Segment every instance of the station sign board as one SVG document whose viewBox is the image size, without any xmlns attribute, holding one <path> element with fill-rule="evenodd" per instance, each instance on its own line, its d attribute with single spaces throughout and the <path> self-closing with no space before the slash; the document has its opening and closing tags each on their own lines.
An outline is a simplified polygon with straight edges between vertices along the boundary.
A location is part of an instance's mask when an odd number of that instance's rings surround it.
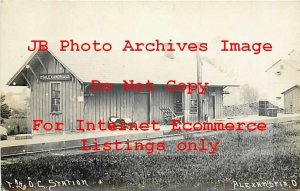
<svg viewBox="0 0 300 191">
<path fill-rule="evenodd" d="M 40 81 L 71 81 L 72 79 L 72 75 L 69 73 L 64 73 L 60 74 L 40 74 L 39 77 Z"/>
</svg>

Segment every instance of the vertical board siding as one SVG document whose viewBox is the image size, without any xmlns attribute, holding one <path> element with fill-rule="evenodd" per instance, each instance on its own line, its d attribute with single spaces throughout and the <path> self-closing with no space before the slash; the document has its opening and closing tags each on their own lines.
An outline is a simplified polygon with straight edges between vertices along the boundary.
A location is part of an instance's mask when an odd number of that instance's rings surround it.
<svg viewBox="0 0 300 191">
<path fill-rule="evenodd" d="M 31 113 L 28 124 L 30 124 L 29 128 L 32 128 L 33 126 L 32 120 L 36 119 L 40 119 L 46 122 L 54 123 L 57 122 L 63 122 L 65 125 L 64 130 L 68 132 L 74 130 L 76 120 L 82 118 L 83 103 L 77 101 L 77 96 L 84 96 L 81 88 L 81 84 L 73 75 L 74 81 L 60 81 L 61 85 L 61 114 L 51 114 L 51 99 L 50 82 L 45 82 L 39 81 L 39 84 L 33 74 L 28 70 L 27 74 L 31 84 L 30 113 Z M 49 74 L 62 73 L 66 72 L 69 73 L 59 62 L 56 62 L 54 58 L 48 54 L 44 54 L 40 57 L 47 69 Z M 37 59 L 33 60 L 32 68 L 37 75 L 46 73 L 44 69 Z M 53 130 L 49 131 L 46 131 L 41 127 L 38 132 L 33 132 L 34 134 L 45 133 L 63 133 L 63 131 L 57 132 Z"/>
<path fill-rule="evenodd" d="M 103 92 L 98 92 L 91 96 L 85 97 L 86 106 L 85 109 L 85 114 L 89 116 L 94 114 L 95 118 L 86 117 L 87 120 L 95 122 L 98 122 L 100 119 L 106 122 L 108 121 L 110 116 L 116 116 L 124 118 L 128 118 L 133 119 L 134 111 L 133 112 L 134 98 L 134 92 L 124 92 L 122 86 L 115 85 L 112 91 L 107 93 Z M 151 120 L 155 120 L 159 122 L 163 122 L 163 116 L 160 110 L 160 107 L 169 107 L 174 110 L 175 97 L 173 93 L 167 91 L 164 87 L 159 86 L 155 87 L 155 91 L 150 93 L 151 99 L 150 111 L 151 117 L 150 115 Z"/>
<path fill-rule="evenodd" d="M 160 110 L 161 107 L 169 107 L 174 111 L 175 98 L 175 94 L 166 90 L 167 89 L 163 86 L 156 86 L 155 89 L 155 91 L 151 92 L 150 97 L 151 95 L 151 100 L 150 111 L 151 115 L 150 118 L 151 120 L 155 120 L 161 123 L 163 122 L 163 115 L 161 111 Z"/>
<path fill-rule="evenodd" d="M 299 113 L 300 111 L 300 88 L 296 87 L 284 93 L 284 109 L 286 113 Z M 291 107 L 292 104 L 292 109 Z"/>
<path fill-rule="evenodd" d="M 86 96 L 85 99 L 86 104 L 87 102 L 85 109 L 85 114 L 89 117 L 85 117 L 85 120 L 90 121 L 96 123 L 100 120 L 106 122 L 108 121 L 110 116 L 117 116 L 123 118 L 132 118 L 133 96 L 135 95 L 131 92 L 124 92 L 122 88 L 119 86 L 114 86 L 113 90 L 110 92 L 98 92 L 96 93 L 92 96 Z"/>
<path fill-rule="evenodd" d="M 107 122 L 110 116 L 117 116 L 123 118 L 129 118 L 133 119 L 134 111 L 133 112 L 134 100 L 134 92 L 125 92 L 122 85 L 114 85 L 112 92 L 98 92 L 93 94 L 79 81 L 72 75 L 73 81 L 60 81 L 61 85 L 61 114 L 51 114 L 51 97 L 50 84 L 52 83 L 47 81 L 38 83 L 36 79 L 29 69 L 28 71 L 28 78 L 31 84 L 30 112 L 28 124 L 30 124 L 29 128 L 32 128 L 32 119 L 41 119 L 45 122 L 64 122 L 64 132 L 76 132 L 76 120 L 81 119 L 96 123 L 100 120 Z M 161 107 L 170 107 L 174 112 L 175 98 L 175 94 L 166 90 L 165 86 L 161 85 L 155 85 L 155 91 L 149 93 L 151 102 L 150 107 L 150 119 L 163 123 L 163 116 L 160 110 Z M 215 114 L 216 118 L 222 118 L 223 94 L 223 87 L 209 87 L 203 97 L 203 115 L 211 113 L 213 107 L 208 103 L 213 94 L 215 97 L 215 105 L 216 103 Z M 53 58 L 50 54 L 44 53 L 41 58 L 47 69 L 49 74 L 62 73 L 71 73 L 60 63 Z M 198 120 L 197 114 L 190 114 L 190 103 L 191 95 L 183 93 L 184 111 L 185 121 L 193 122 Z M 32 68 L 37 75 L 46 73 L 44 69 L 37 59 L 34 58 L 31 62 Z M 64 133 L 62 132 L 46 131 L 41 128 L 38 132 L 32 132 L 35 133 Z M 81 102 L 78 101 L 78 96 L 83 96 L 85 101 Z M 87 96 L 83 95 L 87 92 Z"/>
<path fill-rule="evenodd" d="M 212 99 L 212 95 L 215 95 L 215 119 L 216 119 L 222 118 L 223 112 L 222 114 L 223 106 L 223 87 L 208 87 L 205 93 L 202 97 L 203 101 L 203 116 L 207 115 L 208 116 L 209 116 L 211 120 L 213 120 L 213 116 L 210 115 L 210 113 L 213 113 L 213 107 L 214 106 L 210 105 L 210 100 Z M 197 114 L 191 113 L 190 112 L 190 105 L 191 95 L 185 93 L 185 117 L 185 121 L 194 122 L 198 120 Z"/>
</svg>

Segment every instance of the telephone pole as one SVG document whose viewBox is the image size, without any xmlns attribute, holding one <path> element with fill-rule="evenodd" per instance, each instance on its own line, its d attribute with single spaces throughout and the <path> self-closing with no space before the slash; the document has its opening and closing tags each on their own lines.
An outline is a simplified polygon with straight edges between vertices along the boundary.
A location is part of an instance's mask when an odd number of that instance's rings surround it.
<svg viewBox="0 0 300 191">
<path fill-rule="evenodd" d="M 196 52 L 197 68 L 197 83 L 200 82 L 202 82 L 202 72 L 203 64 L 200 57 L 199 51 L 198 47 Z M 198 109 L 198 121 L 202 121 L 203 119 L 203 95 L 197 93 Z"/>
</svg>

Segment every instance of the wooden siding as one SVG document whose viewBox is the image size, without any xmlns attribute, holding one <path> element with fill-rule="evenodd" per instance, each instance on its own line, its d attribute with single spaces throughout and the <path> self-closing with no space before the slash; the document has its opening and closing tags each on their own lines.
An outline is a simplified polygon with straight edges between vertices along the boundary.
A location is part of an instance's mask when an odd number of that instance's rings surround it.
<svg viewBox="0 0 300 191">
<path fill-rule="evenodd" d="M 203 111 L 204 109 L 203 115 L 207 115 L 212 121 L 213 117 L 212 115 L 213 111 L 213 108 L 211 104 L 211 100 L 214 95 L 215 99 L 215 119 L 217 119 L 222 118 L 223 112 L 223 87 L 208 87 L 208 88 L 204 96 L 203 97 Z"/>
<path fill-rule="evenodd" d="M 108 121 L 110 116 L 116 116 L 124 118 L 129 118 L 133 119 L 133 114 L 134 114 L 133 110 L 134 94 L 133 92 L 124 92 L 121 86 L 116 86 L 116 84 L 111 92 L 98 92 L 94 94 L 91 96 L 86 96 L 85 98 L 84 119 L 87 121 L 98 122 L 101 118 L 101 120 L 106 122 Z"/>
<path fill-rule="evenodd" d="M 110 116 L 115 116 L 134 119 L 134 113 L 133 109 L 134 103 L 134 92 L 125 92 L 122 85 L 114 85 L 112 92 L 100 92 L 93 94 L 88 90 L 91 87 L 85 88 L 88 84 L 83 84 L 72 75 L 72 81 L 59 81 L 61 84 L 61 113 L 57 114 L 51 114 L 51 94 L 50 90 L 51 82 L 42 81 L 38 81 L 29 69 L 27 71 L 27 76 L 31 84 L 30 110 L 28 120 L 29 127 L 32 128 L 32 119 L 41 119 L 45 122 L 62 122 L 65 124 L 64 132 L 76 132 L 76 120 L 81 119 L 92 122 L 97 123 L 100 119 L 107 122 Z M 163 122 L 163 116 L 160 110 L 160 107 L 170 107 L 174 112 L 175 98 L 175 94 L 166 90 L 165 86 L 161 85 L 154 85 L 155 91 L 150 93 L 150 121 L 155 120 L 161 123 Z M 203 115 L 207 115 L 213 120 L 212 111 L 211 100 L 214 95 L 215 99 L 215 118 L 222 118 L 223 96 L 223 87 L 208 87 L 205 95 L 203 95 Z M 43 62 L 49 74 L 64 73 L 71 73 L 50 55 L 45 53 L 40 55 Z M 185 120 L 186 121 L 194 122 L 198 120 L 197 113 L 190 113 L 190 104 L 191 95 L 183 93 L 183 101 Z M 32 58 L 31 65 L 37 77 L 41 74 L 46 74 L 46 72 L 42 66 L 36 58 Z M 44 131 L 41 127 L 39 131 L 33 133 L 54 133 L 54 130 L 50 131 Z M 84 98 L 83 102 L 78 100 L 79 97 Z"/>
<path fill-rule="evenodd" d="M 208 87 L 204 95 L 202 95 L 203 103 L 203 118 L 206 114 L 210 119 L 210 120 L 222 118 L 223 114 L 223 87 Z M 198 114 L 196 113 L 191 113 L 190 110 L 190 104 L 191 96 L 193 96 L 189 94 L 185 94 L 185 117 L 185 121 L 194 122 L 198 121 Z M 214 95 L 215 99 L 215 117 L 214 119 L 212 115 L 213 111 L 213 108 L 211 104 L 211 101 Z"/>
<path fill-rule="evenodd" d="M 92 96 L 85 97 L 85 110 L 84 108 L 85 117 L 83 117 L 87 120 L 96 122 L 101 119 L 107 122 L 110 116 L 116 116 L 124 118 L 129 118 L 134 119 L 134 113 L 133 109 L 134 101 L 134 92 L 127 92 L 123 91 L 123 86 L 119 85 L 115 85 L 112 91 L 107 93 L 103 92 L 98 92 Z M 162 86 L 155 86 L 155 91 L 150 93 L 150 121 L 155 120 L 159 122 L 163 122 L 163 116 L 159 108 L 162 107 L 169 107 L 174 110 L 174 101 L 175 99 L 174 94 L 168 91 Z"/>
<path fill-rule="evenodd" d="M 290 90 L 284 93 L 284 109 L 286 113 L 300 113 L 300 89 L 299 87 L 295 87 Z"/>
<path fill-rule="evenodd" d="M 121 86 L 114 87 L 113 91 L 108 93 L 101 92 L 97 93 L 93 96 L 85 97 L 85 119 L 91 121 L 97 122 L 100 118 L 101 119 L 107 122 L 109 117 L 109 116 L 113 116 L 126 117 L 133 119 L 134 117 L 133 105 L 134 101 L 134 93 L 130 92 L 124 92 Z M 155 91 L 150 93 L 150 121 L 155 120 L 161 123 L 163 122 L 163 116 L 159 108 L 162 107 L 170 107 L 174 112 L 175 97 L 174 93 L 167 91 L 164 86 L 155 86 Z M 205 95 L 203 95 L 203 115 L 208 115 L 212 121 L 214 116 L 209 115 L 212 113 L 213 109 L 211 105 L 209 105 L 209 101 L 214 95 L 215 99 L 215 119 L 222 118 L 223 100 L 223 87 L 209 87 Z M 190 104 L 191 94 L 184 94 L 183 98 L 184 102 L 184 109 L 185 121 L 194 122 L 198 120 L 197 113 L 190 113 Z"/>
<path fill-rule="evenodd" d="M 175 94 L 166 90 L 165 86 L 156 86 L 155 89 L 155 91 L 151 92 L 150 103 L 150 111 L 151 115 L 150 120 L 155 120 L 161 123 L 163 122 L 163 116 L 161 111 L 160 110 L 161 107 L 168 107 L 172 109 L 174 111 L 175 98 Z"/>
<path fill-rule="evenodd" d="M 30 112 L 29 120 L 28 124 L 31 124 L 30 128 L 32 128 L 32 119 L 41 119 L 46 122 L 63 122 L 65 125 L 65 131 L 72 131 L 75 129 L 75 125 L 76 119 L 80 119 L 83 118 L 83 102 L 78 102 L 77 100 L 79 96 L 83 96 L 82 85 L 73 75 L 73 81 L 60 81 L 61 85 L 61 113 L 57 114 L 51 114 L 51 101 L 50 82 L 45 82 L 39 81 L 39 84 L 35 77 L 29 69 L 27 71 L 27 76 L 29 80 L 31 85 Z M 43 54 L 41 59 L 45 66 L 49 74 L 62 73 L 70 73 L 64 67 L 51 56 L 48 54 Z M 37 77 L 41 74 L 46 74 L 46 72 L 42 66 L 37 59 L 33 59 L 31 65 L 34 72 L 36 73 Z M 32 132 L 35 133 L 54 133 L 54 130 L 50 131 L 44 131 L 41 127 L 38 132 Z"/>
</svg>

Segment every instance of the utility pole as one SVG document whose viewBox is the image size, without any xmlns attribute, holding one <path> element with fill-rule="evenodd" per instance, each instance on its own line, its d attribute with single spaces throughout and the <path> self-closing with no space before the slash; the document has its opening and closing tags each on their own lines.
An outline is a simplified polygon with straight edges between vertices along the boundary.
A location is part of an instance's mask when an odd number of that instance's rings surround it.
<svg viewBox="0 0 300 191">
<path fill-rule="evenodd" d="M 197 68 L 197 83 L 200 82 L 202 82 L 202 72 L 203 64 L 200 57 L 199 51 L 198 47 L 196 52 Z M 202 121 L 203 119 L 203 95 L 197 93 L 198 109 L 198 121 Z"/>
</svg>

